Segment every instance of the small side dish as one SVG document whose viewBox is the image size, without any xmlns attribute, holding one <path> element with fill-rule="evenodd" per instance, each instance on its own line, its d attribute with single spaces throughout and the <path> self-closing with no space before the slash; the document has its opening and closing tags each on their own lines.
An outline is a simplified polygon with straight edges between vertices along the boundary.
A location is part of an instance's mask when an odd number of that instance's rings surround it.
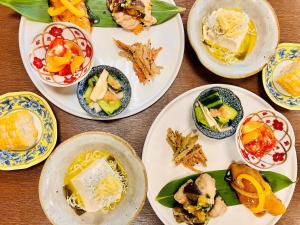
<svg viewBox="0 0 300 225">
<path fill-rule="evenodd" d="M 41 162 L 47 158 L 55 147 L 57 139 L 57 124 L 56 119 L 48 103 L 41 97 L 31 92 L 11 92 L 0 96 L 0 170 L 15 170 L 28 168 Z"/>
<path fill-rule="evenodd" d="M 81 0 L 49 0 L 49 5 L 51 6 L 47 9 L 49 14 L 52 18 L 53 22 L 69 22 L 74 24 L 82 28 L 88 32 L 91 32 L 91 26 L 90 19 L 89 17 L 87 8 L 85 4 L 85 1 Z"/>
<path fill-rule="evenodd" d="M 122 49 L 119 54 L 132 62 L 133 66 L 133 68 L 140 82 L 144 84 L 152 80 L 155 76 L 156 75 L 160 74 L 160 70 L 164 67 L 160 66 L 157 66 L 155 62 L 156 59 L 159 53 L 162 49 L 162 47 L 156 48 L 158 49 L 152 48 L 152 46 L 150 40 L 149 40 L 147 44 L 143 44 L 139 42 L 133 43 L 135 44 L 128 45 L 118 40 L 115 40 L 116 43 L 118 47 Z"/>
<path fill-rule="evenodd" d="M 157 19 L 151 15 L 152 11 L 152 0 L 107 0 L 107 5 L 109 9 L 112 13 L 112 16 L 116 23 L 125 29 L 133 32 L 137 34 L 143 31 L 144 27 L 149 27 L 157 23 Z"/>
<path fill-rule="evenodd" d="M 36 126 L 34 118 L 34 114 L 27 110 L 18 110 L 7 114 L 6 116 L 0 118 L 0 149 L 7 150 L 24 150 L 32 148 L 37 143 L 39 132 Z"/>
<path fill-rule="evenodd" d="M 74 85 L 85 77 L 91 69 L 94 55 L 93 47 L 89 39 L 88 35 L 79 28 L 72 24 L 68 23 L 52 23 L 45 28 L 42 32 L 34 37 L 32 44 L 32 49 L 29 55 L 30 63 L 34 71 L 40 77 L 42 81 L 49 85 L 57 87 L 64 87 Z"/>
<path fill-rule="evenodd" d="M 72 74 L 75 74 L 80 67 L 81 67 L 84 62 L 84 58 L 82 50 L 75 42 L 66 39 L 62 37 L 56 37 L 56 38 L 52 40 L 48 47 L 45 60 L 46 60 L 46 65 L 45 69 L 49 72 L 53 73 L 55 75 L 64 76 Z"/>
<path fill-rule="evenodd" d="M 268 63 L 264 68 L 262 74 L 262 79 L 265 91 L 272 101 L 278 105 L 284 108 L 291 110 L 300 110 L 300 50 L 300 44 L 294 43 L 282 43 L 278 45 L 278 46 L 274 54 L 270 59 Z"/>
<path fill-rule="evenodd" d="M 287 159 L 289 150 L 291 149 L 294 144 L 294 135 L 292 126 L 286 118 L 278 112 L 270 110 L 264 110 L 252 113 L 246 116 L 240 124 L 237 130 L 236 139 L 237 148 L 241 156 L 248 165 L 256 169 L 266 169 L 276 165 L 283 164 Z"/>
<path fill-rule="evenodd" d="M 253 169 L 246 165 L 242 164 L 232 163 L 229 168 L 231 176 L 230 183 L 232 187 L 236 192 L 241 203 L 251 210 L 252 213 L 257 216 L 260 217 L 268 213 L 274 216 L 282 215 L 286 212 L 286 208 L 281 201 L 273 192 L 269 183 L 265 181 L 261 174 L 257 170 Z"/>
<path fill-rule="evenodd" d="M 203 18 L 202 25 L 203 38 L 203 42 L 207 47 L 207 49 L 212 56 L 224 63 L 232 64 L 244 59 L 253 49 L 256 41 L 256 29 L 254 23 L 244 11 L 239 8 L 219 8 L 211 13 L 211 14 Z"/>
<path fill-rule="evenodd" d="M 211 218 L 215 218 L 223 215 L 226 211 L 227 207 L 221 197 L 217 195 L 216 190 L 216 183 L 214 178 L 207 174 L 203 173 L 194 181 L 191 179 L 189 180 L 180 187 L 174 196 L 174 199 L 179 203 L 179 207 L 173 208 L 173 214 L 178 224 L 179 223 L 185 223 L 190 225 L 207 224 Z"/>
<path fill-rule="evenodd" d="M 102 150 L 87 150 L 79 155 L 69 166 L 64 179 L 64 188 L 68 204 L 80 214 L 87 212 L 96 212 L 100 210 L 105 213 L 107 213 L 115 208 L 124 198 L 127 191 L 128 181 L 126 172 L 120 162 L 112 155 L 108 151 Z"/>
<path fill-rule="evenodd" d="M 279 76 L 276 81 L 283 89 L 293 97 L 298 98 L 296 97 L 300 97 L 300 59 L 296 60 L 284 67 L 280 72 Z"/>
<path fill-rule="evenodd" d="M 243 110 L 240 101 L 236 95 L 232 91 L 222 88 L 216 87 L 211 89 L 210 89 L 203 92 L 198 96 L 194 104 L 193 109 L 193 117 L 195 121 L 197 127 L 201 132 L 210 137 L 215 138 L 224 138 L 230 136 L 234 134 L 239 122 L 242 118 L 243 114 Z"/>
<path fill-rule="evenodd" d="M 201 145 L 197 143 L 198 139 L 198 135 L 196 133 L 192 132 L 187 135 L 188 136 L 183 136 L 181 133 L 176 130 L 175 132 L 171 129 L 169 128 L 167 132 L 167 141 L 172 149 L 174 153 L 173 154 L 173 159 L 176 165 L 182 164 L 189 169 L 196 172 L 200 172 L 200 170 L 195 168 L 196 165 L 200 164 L 205 167 L 206 167 L 207 159 L 202 149 Z"/>
<path fill-rule="evenodd" d="M 115 68 L 107 66 L 99 66 L 93 68 L 91 72 L 85 80 L 79 83 L 77 91 L 78 98 L 81 105 L 86 111 L 96 117 L 105 118 L 115 116 L 120 113 L 126 108 L 129 103 L 131 95 L 131 90 L 129 82 L 123 73 Z"/>
</svg>

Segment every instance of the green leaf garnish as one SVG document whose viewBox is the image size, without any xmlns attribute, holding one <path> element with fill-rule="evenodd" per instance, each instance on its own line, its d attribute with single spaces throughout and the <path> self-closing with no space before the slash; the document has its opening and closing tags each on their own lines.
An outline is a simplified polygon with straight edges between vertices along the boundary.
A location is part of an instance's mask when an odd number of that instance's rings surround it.
<svg viewBox="0 0 300 225">
<path fill-rule="evenodd" d="M 227 170 L 219 170 L 215 171 L 205 172 L 213 177 L 216 181 L 216 186 L 217 192 L 223 199 L 227 206 L 232 206 L 240 204 L 240 202 L 235 192 L 231 187 L 229 183 L 224 179 L 227 173 Z M 190 179 L 195 180 L 200 174 L 195 174 L 193 175 L 187 176 L 170 182 L 163 187 L 157 196 L 156 199 L 159 203 L 169 208 L 174 208 L 178 203 L 174 200 L 174 195 L 177 191 L 181 185 L 183 185 L 186 181 Z M 294 183 L 287 177 L 281 174 L 274 172 L 268 171 L 264 171 L 260 173 L 270 184 L 273 192 L 277 192 L 289 186 Z"/>
<path fill-rule="evenodd" d="M 43 22 L 48 23 L 52 21 L 48 13 L 48 0 L 0 0 L 0 4 L 8 7 L 12 9 L 28 19 L 39 22 Z M 86 3 L 91 11 L 92 16 L 98 19 L 97 23 L 94 23 L 93 26 L 98 27 L 116 27 L 118 26 L 113 19 L 111 13 L 108 9 L 106 4 L 106 0 L 87 0 Z M 152 14 L 157 20 L 157 24 L 160 24 L 172 18 L 177 14 L 182 12 L 186 9 L 160 0 L 152 0 Z"/>
</svg>

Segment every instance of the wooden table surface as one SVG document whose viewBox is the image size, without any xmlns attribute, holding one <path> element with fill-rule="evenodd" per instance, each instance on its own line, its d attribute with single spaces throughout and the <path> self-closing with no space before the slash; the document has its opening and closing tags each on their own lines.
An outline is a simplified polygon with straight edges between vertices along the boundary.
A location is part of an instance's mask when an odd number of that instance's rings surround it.
<svg viewBox="0 0 300 225">
<path fill-rule="evenodd" d="M 58 121 L 58 143 L 59 143 L 79 133 L 87 131 L 97 130 L 109 132 L 120 136 L 127 140 L 136 150 L 141 157 L 143 144 L 149 128 L 156 117 L 163 108 L 174 98 L 188 90 L 202 85 L 214 83 L 223 83 L 236 85 L 247 89 L 257 94 L 270 103 L 279 111 L 288 117 L 294 127 L 296 135 L 296 149 L 300 147 L 300 116 L 299 112 L 288 111 L 274 105 L 267 96 L 263 88 L 261 80 L 261 73 L 252 77 L 240 80 L 232 80 L 219 77 L 210 72 L 202 66 L 186 38 L 185 52 L 183 62 L 177 78 L 171 87 L 163 97 L 151 107 L 144 111 L 136 115 L 124 119 L 111 122 L 99 122 L 82 119 L 68 114 L 50 103 Z M 43 163 L 25 170 L 8 172 L 0 171 L 0 208 L 1 212 L 0 221 L 0 225 L 45 225 L 50 224 L 43 212 L 40 205 L 38 195 L 38 182 Z M 0 94 L 15 91 L 31 91 L 40 94 L 29 78 L 23 66 L 19 52 L 18 37 L 18 32 L 20 16 L 8 9 L 0 5 Z M 271 2 L 278 16 L 281 30 L 281 42 L 300 42 L 300 0 L 272 0 Z M 277 224 L 282 225 L 287 224 L 292 225 L 300 225 L 300 216 L 299 212 L 300 204 L 300 189 L 298 185 L 286 213 Z M 139 216 L 134 224 L 149 225 L 158 225 L 162 224 L 147 201 Z M 192 0 L 176 0 L 177 4 L 187 8 L 186 12 L 182 14 L 184 26 L 186 27 L 187 17 L 193 2 Z M 300 157 L 300 151 L 296 151 Z"/>
</svg>

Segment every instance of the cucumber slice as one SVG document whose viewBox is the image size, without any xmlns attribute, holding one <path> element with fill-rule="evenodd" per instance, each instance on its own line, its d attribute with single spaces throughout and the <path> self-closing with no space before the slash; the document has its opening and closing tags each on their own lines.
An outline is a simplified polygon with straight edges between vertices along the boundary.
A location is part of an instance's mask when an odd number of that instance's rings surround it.
<svg viewBox="0 0 300 225">
<path fill-rule="evenodd" d="M 117 110 L 122 106 L 122 104 L 121 100 L 112 101 L 108 102 L 103 100 L 99 100 L 98 102 L 97 100 L 97 103 L 106 114 L 110 115 Z"/>
<path fill-rule="evenodd" d="M 196 106 L 194 110 L 195 111 L 195 115 L 197 122 L 198 122 L 202 124 L 207 127 L 209 127 L 209 125 L 205 118 L 204 114 L 202 110 L 199 106 Z"/>
<path fill-rule="evenodd" d="M 211 94 L 201 99 L 200 100 L 201 103 L 208 108 L 217 108 L 221 106 L 222 106 L 223 102 L 218 92 L 212 92 Z"/>
<path fill-rule="evenodd" d="M 92 86 L 88 86 L 87 90 L 85 92 L 83 98 L 84 96 L 85 101 L 89 104 L 91 101 L 90 97 L 93 90 L 93 87 Z"/>
<path fill-rule="evenodd" d="M 227 125 L 230 121 L 234 120 L 238 114 L 238 113 L 235 109 L 228 105 L 229 104 L 224 103 L 218 110 L 220 114 L 219 116 L 215 118 L 219 123 L 223 125 Z"/>
</svg>

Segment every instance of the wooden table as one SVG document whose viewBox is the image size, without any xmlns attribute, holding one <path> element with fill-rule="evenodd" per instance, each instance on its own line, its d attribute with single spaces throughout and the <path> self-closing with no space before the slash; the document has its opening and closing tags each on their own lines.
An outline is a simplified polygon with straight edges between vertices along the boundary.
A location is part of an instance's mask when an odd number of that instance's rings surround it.
<svg viewBox="0 0 300 225">
<path fill-rule="evenodd" d="M 223 83 L 236 85 L 247 89 L 259 95 L 274 106 L 276 109 L 285 114 L 294 126 L 296 137 L 296 148 L 300 148 L 300 116 L 299 112 L 288 111 L 274 105 L 267 96 L 263 88 L 261 80 L 261 73 L 252 77 L 240 80 L 232 80 L 219 77 L 213 74 L 204 68 L 198 60 L 186 37 L 186 46 L 183 62 L 177 78 L 172 86 L 169 90 L 158 102 L 148 109 L 132 117 L 111 122 L 101 122 L 85 120 L 68 114 L 50 103 L 58 121 L 58 143 L 59 143 L 79 133 L 87 131 L 98 130 L 110 132 L 120 136 L 127 140 L 136 150 L 141 157 L 145 137 L 152 123 L 161 110 L 174 98 L 188 90 L 201 85 L 213 83 Z M 43 225 L 50 224 L 43 212 L 40 205 L 38 195 L 38 186 L 39 178 L 43 163 L 29 169 L 21 171 L 4 172 L 0 171 L 0 208 L 1 212 L 0 225 Z M 18 37 L 18 32 L 20 16 L 9 9 L 0 5 L 0 94 L 15 91 L 31 91 L 40 94 L 29 78 L 23 66 L 19 52 Z M 300 0 L 272 0 L 271 3 L 277 13 L 280 22 L 281 34 L 281 42 L 300 42 Z M 300 204 L 300 190 L 297 186 L 295 193 L 287 211 L 278 224 L 281 225 L 285 224 L 296 225 L 300 224 L 300 216 L 299 212 Z M 157 225 L 162 224 L 147 201 L 135 224 L 148 225 Z M 185 28 L 189 10 L 194 1 L 186 0 L 176 0 L 177 4 L 187 8 L 186 12 L 182 15 Z"/>
</svg>

